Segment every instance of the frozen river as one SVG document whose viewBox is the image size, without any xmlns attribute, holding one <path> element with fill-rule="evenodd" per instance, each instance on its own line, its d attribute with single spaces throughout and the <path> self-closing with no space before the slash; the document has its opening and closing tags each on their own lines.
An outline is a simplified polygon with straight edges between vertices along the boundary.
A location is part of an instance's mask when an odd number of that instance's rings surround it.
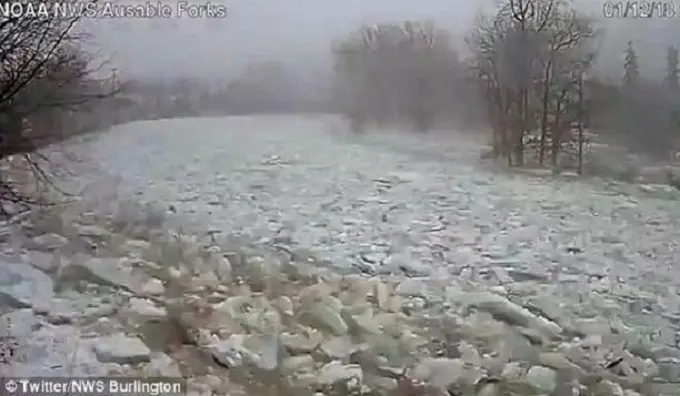
<svg viewBox="0 0 680 396">
<path fill-rule="evenodd" d="M 261 243 L 274 243 L 308 248 L 339 270 L 377 274 L 393 273 L 408 277 L 422 276 L 440 279 L 470 279 L 502 290 L 525 306 L 566 326 L 560 317 L 580 317 L 570 325 L 587 333 L 586 326 L 609 325 L 613 330 L 632 329 L 666 355 L 680 357 L 675 346 L 680 315 L 680 250 L 680 202 L 674 192 L 653 193 L 637 187 L 594 180 L 580 181 L 496 171 L 479 163 L 480 142 L 462 135 L 382 133 L 354 136 L 344 131 L 340 121 L 330 116 L 290 117 L 249 117 L 181 119 L 133 123 L 121 126 L 79 148 L 109 173 L 120 177 L 125 193 L 144 201 L 161 203 L 200 230 L 218 230 Z"/>
</svg>

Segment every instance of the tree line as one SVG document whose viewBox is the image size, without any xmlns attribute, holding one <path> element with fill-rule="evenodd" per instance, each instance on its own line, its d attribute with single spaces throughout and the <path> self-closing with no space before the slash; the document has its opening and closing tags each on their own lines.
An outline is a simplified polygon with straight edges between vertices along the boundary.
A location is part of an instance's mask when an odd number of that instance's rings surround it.
<svg viewBox="0 0 680 396">
<path fill-rule="evenodd" d="M 361 132 L 370 124 L 405 123 L 417 131 L 427 131 L 443 118 L 459 118 L 473 107 L 484 108 L 480 118 L 490 131 L 491 150 L 484 156 L 506 160 L 509 166 L 522 166 L 528 162 L 558 168 L 565 156 L 571 157 L 578 171 L 582 173 L 585 149 L 595 135 L 617 140 L 655 155 L 666 156 L 670 147 L 675 147 L 680 125 L 678 77 L 678 50 L 672 46 L 668 49 L 666 75 L 663 79 L 643 78 L 633 42 L 622 50 L 622 79 L 618 85 L 598 80 L 593 70 L 603 30 L 595 19 L 577 9 L 568 0 L 504 0 L 494 12 L 480 15 L 464 39 L 470 56 L 462 57 L 456 52 L 449 33 L 430 22 L 410 21 L 361 27 L 334 44 L 336 96 L 342 97 L 342 111 L 354 131 Z"/>
</svg>

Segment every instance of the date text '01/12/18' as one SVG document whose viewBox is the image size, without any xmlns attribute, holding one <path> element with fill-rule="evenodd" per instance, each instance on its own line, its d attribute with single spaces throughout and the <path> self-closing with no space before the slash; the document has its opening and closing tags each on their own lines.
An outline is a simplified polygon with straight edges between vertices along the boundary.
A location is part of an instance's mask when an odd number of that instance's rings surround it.
<svg viewBox="0 0 680 396">
<path fill-rule="evenodd" d="M 676 4 L 671 1 L 605 1 L 603 4 L 603 17 L 606 19 L 670 19 L 678 16 L 678 9 Z"/>
</svg>

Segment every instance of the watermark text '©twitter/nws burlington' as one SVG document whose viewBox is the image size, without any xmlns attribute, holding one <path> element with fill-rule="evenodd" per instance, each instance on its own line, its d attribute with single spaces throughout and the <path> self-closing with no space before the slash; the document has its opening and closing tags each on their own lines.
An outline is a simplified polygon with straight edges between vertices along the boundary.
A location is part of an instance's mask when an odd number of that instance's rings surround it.
<svg viewBox="0 0 680 396">
<path fill-rule="evenodd" d="M 180 378 L 141 378 L 107 377 L 69 378 L 45 377 L 35 378 L 15 378 L 1 378 L 0 394 L 15 396 L 53 396 L 62 394 L 72 396 L 119 395 L 177 396 L 184 395 L 186 391 L 186 383 Z"/>
<path fill-rule="evenodd" d="M 200 18 L 217 19 L 225 18 L 229 12 L 225 4 L 213 1 L 195 2 L 182 0 L 175 2 L 146 2 L 124 3 L 113 1 L 100 1 L 96 2 L 87 0 L 77 1 L 70 0 L 60 1 L 30 2 L 18 0 L 11 0 L 4 2 L 0 2 L 0 17 L 9 18 L 31 17 L 40 18 L 71 18 L 80 17 L 90 19 L 112 19 L 151 18 L 185 18 L 196 19 Z"/>
</svg>

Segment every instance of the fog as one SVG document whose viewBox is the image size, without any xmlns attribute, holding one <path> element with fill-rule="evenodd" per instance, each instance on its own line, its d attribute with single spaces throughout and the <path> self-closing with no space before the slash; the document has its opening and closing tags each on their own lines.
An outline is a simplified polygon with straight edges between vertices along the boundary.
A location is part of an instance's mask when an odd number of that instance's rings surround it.
<svg viewBox="0 0 680 396">
<path fill-rule="evenodd" d="M 539 10 L 531 16 L 508 12 L 509 0 L 227 0 L 224 19 L 97 18 L 81 15 L 13 15 L 0 9 L 0 289 L 0 360 L 5 390 L 22 392 L 13 378 L 57 378 L 38 382 L 18 381 L 32 391 L 67 389 L 59 378 L 84 378 L 76 384 L 108 393 L 133 389 L 192 395 L 266 396 L 609 395 L 644 396 L 677 395 L 680 365 L 680 255 L 680 42 L 675 20 L 602 19 L 605 0 L 581 0 L 580 11 L 564 0 L 515 0 Z M 148 0 L 177 15 L 175 5 Z M 14 0 L 14 8 L 34 4 L 36 0 Z M 106 8 L 113 0 L 88 0 Z M 488 9 L 490 19 L 475 17 Z"/>
<path fill-rule="evenodd" d="M 340 2 L 324 2 L 308 0 L 277 1 L 271 0 L 232 0 L 224 3 L 228 8 L 228 17 L 218 20 L 181 18 L 173 20 L 155 19 L 151 20 L 135 19 L 91 21 L 87 29 L 96 35 L 95 44 L 105 53 L 113 53 L 113 64 L 125 73 L 139 77 L 190 75 L 196 77 L 227 77 L 239 71 L 247 64 L 253 61 L 276 59 L 297 65 L 324 64 L 328 59 L 330 41 L 363 23 L 408 19 L 431 18 L 443 26 L 451 26 L 455 31 L 463 30 L 473 22 L 475 16 L 481 9 L 493 7 L 493 1 L 429 0 L 410 2 L 348 0 Z"/>
<path fill-rule="evenodd" d="M 224 19 L 191 18 L 90 20 L 86 29 L 94 35 L 94 45 L 104 54 L 111 57 L 111 65 L 130 77 L 153 78 L 196 77 L 210 79 L 228 79 L 241 71 L 247 64 L 258 61 L 281 60 L 300 70 L 323 70 L 328 62 L 330 41 L 363 23 L 412 19 L 430 19 L 455 34 L 459 46 L 463 47 L 462 39 L 480 11 L 493 9 L 495 0 L 466 1 L 462 0 L 425 0 L 408 2 L 348 0 L 340 2 L 323 2 L 307 0 L 293 0 L 282 2 L 271 0 L 222 0 L 221 4 L 227 7 L 228 15 Z M 618 78 L 623 48 L 628 39 L 635 40 L 643 60 L 643 74 L 662 72 L 665 49 L 678 35 L 673 20 L 661 20 L 657 17 L 647 20 L 625 20 L 619 19 L 601 20 L 600 26 L 608 28 L 603 36 L 596 71 L 610 78 Z M 575 3 L 599 19 L 602 15 L 602 2 L 589 2 L 581 0 Z"/>
</svg>

